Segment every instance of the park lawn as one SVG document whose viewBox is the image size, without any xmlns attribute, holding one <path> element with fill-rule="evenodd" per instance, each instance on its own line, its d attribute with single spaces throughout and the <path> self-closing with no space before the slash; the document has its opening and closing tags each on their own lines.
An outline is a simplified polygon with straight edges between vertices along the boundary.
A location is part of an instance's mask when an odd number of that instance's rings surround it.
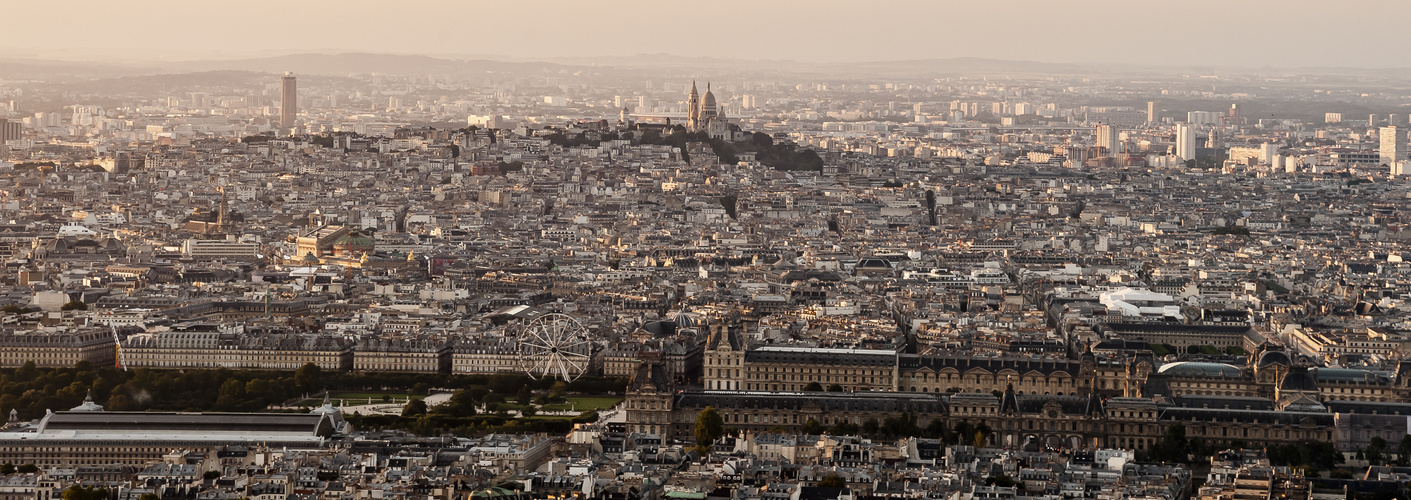
<svg viewBox="0 0 1411 500">
<path fill-rule="evenodd" d="M 372 397 L 372 404 L 383 404 L 383 395 L 389 396 L 394 401 L 402 401 L 409 396 L 405 393 L 383 392 L 331 392 L 330 397 L 336 405 L 341 398 L 345 404 L 351 406 L 367 404 L 368 397 Z M 310 398 L 297 401 L 291 406 L 301 406 L 316 407 L 322 405 L 322 396 Z M 424 399 L 426 395 L 411 395 L 411 399 Z"/>
<path fill-rule="evenodd" d="M 408 397 L 409 395 L 405 393 L 389 392 L 341 392 L 335 391 L 331 393 L 331 397 L 335 399 L 339 398 L 351 400 L 361 400 L 365 403 L 368 398 L 372 398 L 375 403 L 381 402 L 384 395 L 389 397 L 393 400 L 402 400 Z M 422 399 L 426 397 L 425 395 L 410 395 L 411 399 Z"/>
<path fill-rule="evenodd" d="M 525 409 L 528 405 L 522 405 L 514 403 L 507 403 L 498 403 L 498 408 L 503 409 L 507 411 L 521 411 Z"/>
<path fill-rule="evenodd" d="M 617 405 L 623 401 L 623 397 L 611 396 L 569 396 L 565 398 L 568 402 L 560 404 L 549 404 L 542 407 L 543 410 L 554 411 L 575 410 L 580 412 L 591 410 L 604 410 L 609 409 Z"/>
</svg>

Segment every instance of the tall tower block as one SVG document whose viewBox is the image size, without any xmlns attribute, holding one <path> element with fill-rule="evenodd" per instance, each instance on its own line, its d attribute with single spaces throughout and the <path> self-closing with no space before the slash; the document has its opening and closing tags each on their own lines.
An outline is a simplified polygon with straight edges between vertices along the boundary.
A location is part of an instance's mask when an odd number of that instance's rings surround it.
<svg viewBox="0 0 1411 500">
<path fill-rule="evenodd" d="M 297 94 L 297 84 L 296 79 L 291 72 L 286 72 L 281 81 L 280 128 L 287 131 L 294 127 L 298 111 Z"/>
</svg>

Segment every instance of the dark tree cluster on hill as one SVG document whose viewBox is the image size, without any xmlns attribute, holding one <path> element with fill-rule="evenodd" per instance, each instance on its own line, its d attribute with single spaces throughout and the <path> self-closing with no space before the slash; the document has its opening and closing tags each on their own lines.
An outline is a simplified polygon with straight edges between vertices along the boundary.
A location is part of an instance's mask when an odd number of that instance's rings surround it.
<svg viewBox="0 0 1411 500">
<path fill-rule="evenodd" d="M 644 130 L 635 134 L 634 144 L 673 146 L 680 150 L 684 161 L 690 161 L 687 144 L 693 142 L 707 143 L 722 163 L 732 164 L 738 162 L 738 152 L 755 152 L 757 160 L 763 164 L 779 170 L 822 171 L 823 161 L 813 149 L 798 149 L 792 144 L 775 144 L 771 136 L 764 133 L 754 133 L 747 141 L 735 142 L 711 137 L 704 131 L 688 132 L 683 126 L 675 125 L 664 135 L 655 130 Z M 554 144 L 564 147 L 598 147 L 602 141 L 617 140 L 619 136 L 611 132 L 602 134 L 596 139 L 590 139 L 584 132 L 569 136 L 563 132 L 557 131 L 542 137 Z"/>
<path fill-rule="evenodd" d="M 798 149 L 792 143 L 776 144 L 769 135 L 761 132 L 757 132 L 750 136 L 752 140 L 736 143 L 743 151 L 752 151 L 756 153 L 756 159 L 761 163 L 777 170 L 796 171 L 821 171 L 824 162 L 813 149 Z"/>
<path fill-rule="evenodd" d="M 580 132 L 573 136 L 569 136 L 562 132 L 556 132 L 548 135 L 542 136 L 545 139 L 549 140 L 551 144 L 557 145 L 562 147 L 569 148 L 584 146 L 596 148 L 600 145 L 600 140 L 589 140 L 584 132 Z"/>
<path fill-rule="evenodd" d="M 731 219 L 738 219 L 737 214 L 737 209 L 738 197 L 734 195 L 728 195 L 720 198 L 721 205 Z"/>
<path fill-rule="evenodd" d="M 664 145 L 678 148 L 681 152 L 684 161 L 690 161 L 689 154 L 686 146 L 688 142 L 694 142 L 703 141 L 709 138 L 703 133 L 699 133 L 693 134 L 689 133 L 682 127 L 678 125 L 672 128 L 670 134 L 663 136 L 654 130 L 647 130 L 642 132 L 636 141 L 640 144 L 655 145 Z"/>
<path fill-rule="evenodd" d="M 1249 235 L 1250 231 L 1247 227 L 1239 226 L 1226 226 L 1215 229 L 1211 234 L 1220 235 Z"/>
<path fill-rule="evenodd" d="M 795 171 L 822 171 L 824 161 L 814 150 L 808 149 L 797 150 L 791 147 L 777 147 L 771 150 L 759 152 L 757 159 L 762 163 L 778 170 Z"/>
<path fill-rule="evenodd" d="M 310 141 L 312 144 L 321 146 L 327 148 L 333 148 L 336 140 L 334 136 L 330 135 L 324 135 L 313 137 Z"/>
</svg>

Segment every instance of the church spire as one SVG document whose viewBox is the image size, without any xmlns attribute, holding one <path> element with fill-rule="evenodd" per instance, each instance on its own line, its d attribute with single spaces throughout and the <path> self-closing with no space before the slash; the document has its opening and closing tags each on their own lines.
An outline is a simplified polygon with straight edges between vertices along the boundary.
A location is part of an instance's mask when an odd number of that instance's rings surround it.
<svg viewBox="0 0 1411 500">
<path fill-rule="evenodd" d="M 700 108 L 701 104 L 696 82 L 693 79 L 690 91 L 688 95 L 686 129 L 693 131 L 697 128 L 701 117 Z"/>
</svg>

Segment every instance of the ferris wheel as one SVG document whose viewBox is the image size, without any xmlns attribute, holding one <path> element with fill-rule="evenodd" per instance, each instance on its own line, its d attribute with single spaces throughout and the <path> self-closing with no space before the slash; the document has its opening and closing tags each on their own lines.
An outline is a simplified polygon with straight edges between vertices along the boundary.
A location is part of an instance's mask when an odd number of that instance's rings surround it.
<svg viewBox="0 0 1411 500">
<path fill-rule="evenodd" d="M 552 313 L 538 317 L 522 328 L 518 337 L 518 361 L 521 369 L 533 379 L 557 377 L 571 383 L 588 371 L 592 357 L 593 345 L 585 328 L 573 318 L 564 314 Z"/>
</svg>

